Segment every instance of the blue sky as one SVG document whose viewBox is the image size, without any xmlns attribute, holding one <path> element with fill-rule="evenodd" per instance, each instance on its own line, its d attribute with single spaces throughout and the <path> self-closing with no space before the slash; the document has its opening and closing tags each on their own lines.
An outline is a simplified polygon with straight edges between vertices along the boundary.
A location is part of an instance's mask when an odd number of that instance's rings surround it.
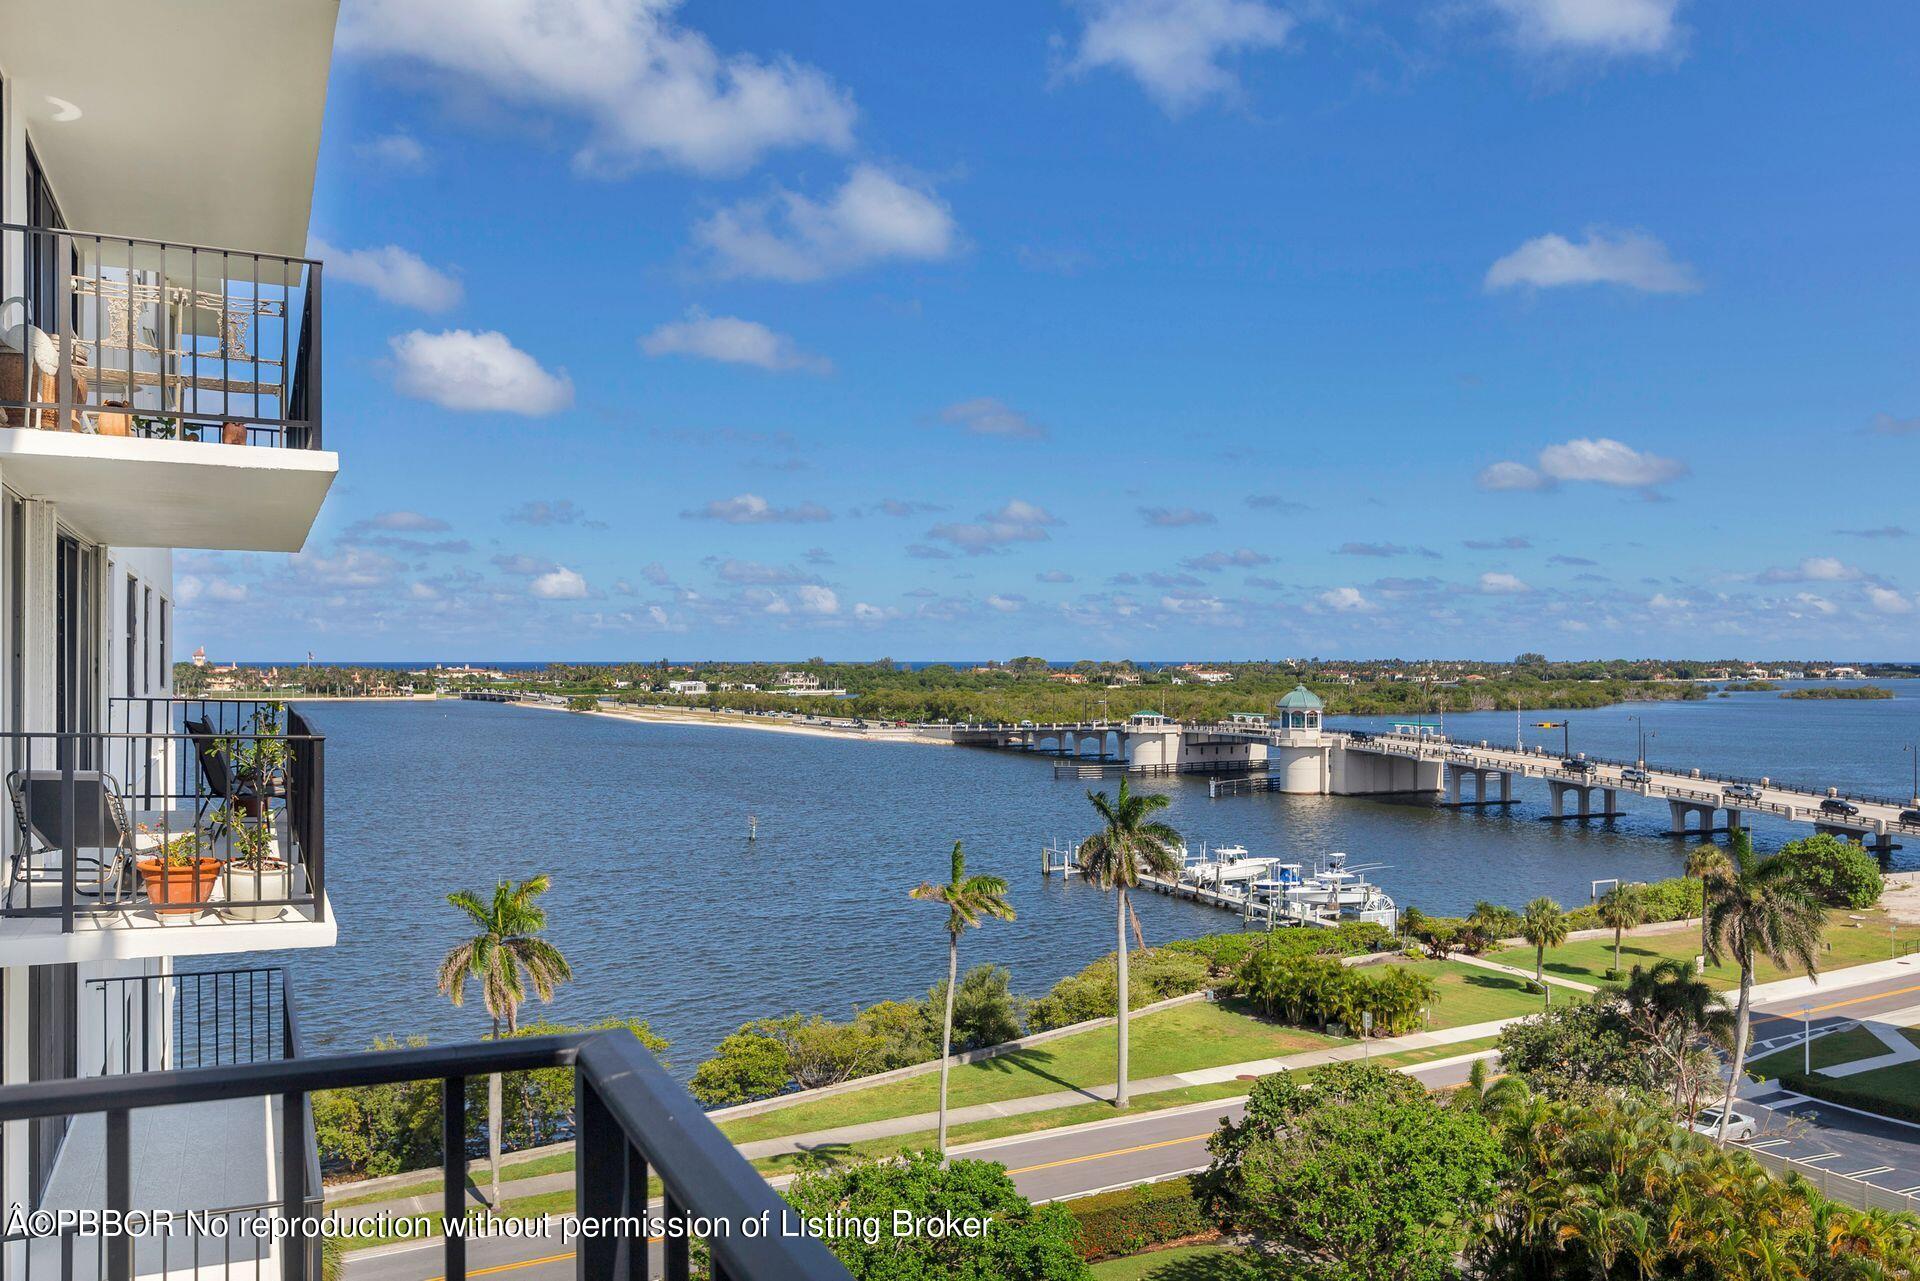
<svg viewBox="0 0 1920 1281">
<path fill-rule="evenodd" d="M 312 228 L 328 264 L 327 433 L 344 471 L 303 554 L 182 554 L 180 644 L 222 656 L 518 658 L 1471 655 L 1919 655 L 1920 318 L 1916 313 L 1920 12 L 1905 4 L 1737 5 L 1681 0 L 1086 0 L 957 6 L 685 4 L 648 0 L 344 0 Z"/>
</svg>

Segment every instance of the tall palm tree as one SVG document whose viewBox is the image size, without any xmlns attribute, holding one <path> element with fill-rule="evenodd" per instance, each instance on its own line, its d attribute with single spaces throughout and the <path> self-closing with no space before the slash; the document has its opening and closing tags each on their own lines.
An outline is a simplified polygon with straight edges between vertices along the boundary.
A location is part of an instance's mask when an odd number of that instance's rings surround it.
<svg viewBox="0 0 1920 1281">
<path fill-rule="evenodd" d="M 1117 957 L 1118 1013 L 1116 1109 L 1128 1106 L 1128 949 L 1129 889 L 1138 885 L 1142 870 L 1168 877 L 1178 872 L 1182 838 L 1172 827 L 1150 817 L 1171 802 L 1165 794 L 1133 794 L 1123 777 L 1116 800 L 1089 790 L 1088 799 L 1103 823 L 1102 829 L 1084 840 L 1076 850 L 1080 870 L 1096 887 L 1117 890 Z"/>
<path fill-rule="evenodd" d="M 1598 914 L 1603 925 L 1614 930 L 1614 975 L 1619 976 L 1621 969 L 1624 930 L 1642 924 L 1646 916 L 1644 888 L 1637 884 L 1617 882 L 1598 901 Z"/>
<path fill-rule="evenodd" d="M 517 1032 L 517 1010 L 526 998 L 523 976 L 542 1002 L 551 1001 L 556 984 L 571 978 L 571 967 L 557 947 L 538 936 L 546 927 L 546 914 L 535 900 L 550 888 L 551 879 L 542 873 L 515 885 L 502 879 L 488 901 L 465 889 L 447 895 L 448 903 L 462 911 L 479 933 L 449 949 L 438 972 L 438 990 L 448 996 L 456 1007 L 464 1005 L 465 988 L 470 979 L 480 984 L 484 1005 L 491 1019 L 493 1039 L 498 1039 L 503 1021 L 510 1036 Z M 489 1077 L 489 1145 L 493 1204 L 499 1204 L 502 1077 L 496 1072 Z"/>
<path fill-rule="evenodd" d="M 1729 959 L 1739 968 L 1739 984 L 1732 1063 L 1718 1137 L 1723 1146 L 1736 1088 L 1743 1073 L 1750 1034 L 1751 993 L 1757 957 L 1764 956 L 1785 969 L 1790 963 L 1810 977 L 1816 973 L 1826 917 L 1818 896 L 1801 884 L 1787 860 L 1758 858 L 1744 829 L 1731 834 L 1728 873 L 1707 909 L 1709 957 L 1716 964 Z"/>
<path fill-rule="evenodd" d="M 1536 948 L 1536 980 L 1545 992 L 1544 969 L 1544 954 L 1547 949 L 1558 946 L 1565 941 L 1570 931 L 1566 914 L 1558 903 L 1550 897 L 1540 896 L 1527 903 L 1520 919 L 1519 933 L 1523 940 Z"/>
<path fill-rule="evenodd" d="M 1700 879 L 1702 900 L 1700 965 L 1704 970 L 1708 949 L 1708 901 L 1717 888 L 1724 883 L 1731 869 L 1731 864 L 1725 852 L 1719 847 L 1709 842 L 1698 846 L 1689 853 L 1685 867 L 1685 875 Z"/>
<path fill-rule="evenodd" d="M 985 874 L 968 876 L 962 842 L 956 841 L 952 849 L 950 881 L 943 885 L 924 883 L 910 891 L 910 898 L 946 905 L 949 913 L 946 927 L 949 943 L 948 973 L 941 1049 L 938 1150 L 944 1159 L 947 1145 L 948 1082 L 957 974 L 957 946 L 964 928 L 980 926 L 987 917 L 1008 921 L 1015 919 L 1015 911 L 1006 901 L 1007 884 L 1003 878 Z"/>
</svg>

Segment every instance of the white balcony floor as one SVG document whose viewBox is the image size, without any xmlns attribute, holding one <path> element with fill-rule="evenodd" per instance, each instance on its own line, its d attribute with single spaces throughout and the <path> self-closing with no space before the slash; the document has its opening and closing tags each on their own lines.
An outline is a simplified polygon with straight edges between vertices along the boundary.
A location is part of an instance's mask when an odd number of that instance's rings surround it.
<svg viewBox="0 0 1920 1281">
<path fill-rule="evenodd" d="M 245 1099 L 134 1110 L 129 1117 L 130 1208 L 137 1210 L 227 1210 L 275 1203 L 280 1195 L 279 1175 L 283 1137 L 280 1103 L 276 1098 Z M 280 1272 L 275 1247 L 238 1230 L 238 1216 L 228 1218 L 233 1228 L 224 1239 L 190 1234 L 182 1212 L 170 1232 L 135 1241 L 135 1275 L 147 1277 L 194 1276 L 273 1281 Z M 100 1113 L 74 1117 L 41 1202 L 46 1209 L 97 1209 L 106 1206 L 105 1118 Z M 75 1277 L 105 1276 L 102 1240 L 83 1236 L 73 1242 Z M 34 1242 L 31 1275 L 60 1276 L 58 1241 Z"/>
</svg>

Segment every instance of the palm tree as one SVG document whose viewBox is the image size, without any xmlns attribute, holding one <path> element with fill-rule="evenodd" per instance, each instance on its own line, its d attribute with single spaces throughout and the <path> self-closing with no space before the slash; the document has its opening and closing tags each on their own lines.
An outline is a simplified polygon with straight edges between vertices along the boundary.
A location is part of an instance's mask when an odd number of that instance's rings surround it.
<svg viewBox="0 0 1920 1281">
<path fill-rule="evenodd" d="M 1703 1043 L 1726 1046 L 1731 1044 L 1734 1015 L 1711 985 L 1694 972 L 1693 966 L 1676 958 L 1663 958 L 1646 969 L 1636 965 L 1625 983 L 1616 989 L 1621 1013 L 1630 1028 L 1647 1047 L 1669 1065 L 1673 1078 L 1672 1102 L 1675 1110 L 1690 1116 L 1697 1108 L 1699 1089 L 1707 1073 L 1718 1068 L 1718 1060 L 1703 1049 Z"/>
<path fill-rule="evenodd" d="M 1536 948 L 1536 980 L 1545 992 L 1546 988 L 1544 977 L 1544 953 L 1549 948 L 1558 946 L 1566 940 L 1569 930 L 1566 914 L 1558 903 L 1550 897 L 1542 896 L 1531 900 L 1526 906 L 1520 920 L 1519 933 L 1523 940 Z"/>
<path fill-rule="evenodd" d="M 1714 890 L 1726 880 L 1731 868 L 1727 855 L 1716 845 L 1707 842 L 1690 851 L 1685 867 L 1685 874 L 1699 879 L 1701 883 L 1702 909 L 1701 926 L 1701 969 L 1705 967 L 1708 948 L 1707 902 Z"/>
<path fill-rule="evenodd" d="M 943 904 L 950 910 L 946 927 L 950 945 L 941 1053 L 938 1137 L 938 1151 L 944 1159 L 947 1145 L 948 1079 L 957 973 L 957 946 L 964 928 L 980 926 L 986 916 L 1009 921 L 1015 918 L 1014 910 L 1006 901 L 1007 884 L 1003 878 L 991 875 L 967 875 L 962 842 L 956 841 L 952 849 L 950 881 L 943 885 L 924 883 L 910 891 L 911 898 Z"/>
<path fill-rule="evenodd" d="M 1643 886 L 1617 882 L 1597 903 L 1600 921 L 1615 932 L 1613 974 L 1617 977 L 1621 973 L 1622 955 L 1623 930 L 1642 924 L 1647 916 Z"/>
<path fill-rule="evenodd" d="M 1127 892 L 1137 884 L 1142 870 L 1169 877 L 1178 871 L 1182 839 L 1172 827 L 1149 817 L 1171 803 L 1166 794 L 1133 794 L 1123 777 L 1115 801 L 1104 793 L 1088 792 L 1088 799 L 1105 826 L 1080 844 L 1076 853 L 1080 870 L 1097 888 L 1117 890 L 1117 957 L 1118 1013 L 1116 1109 L 1128 1106 L 1128 963 L 1127 924 L 1130 912 Z"/>
<path fill-rule="evenodd" d="M 448 950 L 438 972 L 438 991 L 448 995 L 456 1007 L 463 1005 L 467 980 L 479 982 L 485 1007 L 492 1021 L 492 1037 L 498 1040 L 503 1020 L 509 1036 L 516 1033 L 518 1008 L 526 998 L 523 976 L 543 1003 L 551 1000 L 556 984 L 571 978 L 571 967 L 557 947 L 537 936 L 546 926 L 546 913 L 534 901 L 550 887 L 551 879 L 542 873 L 515 885 L 502 879 L 496 886 L 490 902 L 465 889 L 447 895 L 449 903 L 463 912 L 480 932 Z M 499 1204 L 502 1077 L 496 1072 L 489 1077 L 489 1144 L 493 1204 Z"/>
<path fill-rule="evenodd" d="M 1779 858 L 1759 859 L 1754 853 L 1745 830 L 1732 833 L 1729 852 L 1730 868 L 1707 912 L 1709 957 L 1716 964 L 1729 959 L 1739 968 L 1739 984 L 1732 1063 L 1718 1137 L 1723 1146 L 1737 1084 L 1743 1074 L 1750 1033 L 1750 1008 L 1756 958 L 1763 955 L 1784 970 L 1791 963 L 1811 978 L 1818 970 L 1818 954 L 1825 928 L 1825 911 L 1820 899 L 1796 878 L 1792 864 Z"/>
</svg>

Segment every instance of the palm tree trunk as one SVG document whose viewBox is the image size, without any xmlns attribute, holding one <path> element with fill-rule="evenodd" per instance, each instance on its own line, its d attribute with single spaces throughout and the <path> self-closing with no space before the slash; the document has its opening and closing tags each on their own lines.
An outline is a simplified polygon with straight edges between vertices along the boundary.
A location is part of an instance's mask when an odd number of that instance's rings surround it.
<svg viewBox="0 0 1920 1281">
<path fill-rule="evenodd" d="M 1750 997 L 1753 979 L 1753 964 L 1751 956 L 1742 956 L 1740 982 L 1732 1063 L 1717 1138 L 1723 1147 L 1727 1140 L 1727 1132 L 1738 1084 L 1743 1074 L 1750 1033 Z"/>
<path fill-rule="evenodd" d="M 1545 944 L 1536 944 L 1536 980 L 1544 989 L 1544 956 Z"/>
<path fill-rule="evenodd" d="M 488 1094 L 489 1116 L 488 1139 L 491 1177 L 491 1205 L 496 1208 L 500 1205 L 500 1181 L 502 1138 L 501 1134 L 503 1079 L 502 1074 L 494 1073 L 489 1075 Z M 500 1032 L 499 1023 L 496 1018 L 493 1027 L 493 1039 L 498 1041 Z M 509 1026 L 513 1021 L 511 1009 L 509 1015 Z"/>
<path fill-rule="evenodd" d="M 948 1089 L 955 991 L 957 983 L 957 933 L 950 933 L 948 982 L 946 991 L 941 1052 L 938 1133 L 938 1151 L 943 1161 L 946 1155 L 948 1124 Z"/>
<path fill-rule="evenodd" d="M 1118 891 L 1117 932 L 1117 1080 L 1114 1106 L 1124 1110 L 1128 1105 L 1128 1049 L 1129 995 L 1127 930 L 1128 910 L 1128 895 L 1123 885 Z"/>
<path fill-rule="evenodd" d="M 1613 968 L 1616 974 L 1620 973 L 1621 963 L 1623 927 L 1616 925 L 1615 950 L 1615 963 Z"/>
</svg>

